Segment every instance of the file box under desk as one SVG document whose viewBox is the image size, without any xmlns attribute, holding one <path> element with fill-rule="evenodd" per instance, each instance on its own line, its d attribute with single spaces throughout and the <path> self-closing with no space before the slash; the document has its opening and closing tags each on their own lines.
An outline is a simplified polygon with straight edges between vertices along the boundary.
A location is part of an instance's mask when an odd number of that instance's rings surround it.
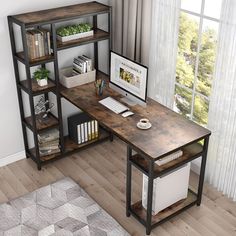
<svg viewBox="0 0 236 236">
<path fill-rule="evenodd" d="M 79 144 L 81 144 L 98 138 L 99 136 L 99 126 L 97 121 L 89 117 L 89 116 L 82 112 L 69 117 L 68 118 L 68 130 L 70 139 Z"/>
<path fill-rule="evenodd" d="M 84 74 L 73 75 L 72 77 L 72 67 L 66 67 L 68 68 L 61 69 L 60 72 L 60 83 L 67 88 L 70 88 L 85 84 L 87 83 L 94 82 L 96 77 L 96 71 L 95 69 L 89 72 L 83 73 Z"/>
<path fill-rule="evenodd" d="M 161 177 L 154 179 L 153 184 L 153 195 L 152 214 L 155 215 L 159 212 L 177 202 L 183 199 L 187 198 L 189 182 L 190 168 L 190 163 L 188 163 L 174 171 L 171 172 Z M 143 175 L 143 181 L 142 200 L 142 204 L 145 209 L 147 209 L 147 198 L 148 182 L 148 178 L 144 173 Z"/>
</svg>

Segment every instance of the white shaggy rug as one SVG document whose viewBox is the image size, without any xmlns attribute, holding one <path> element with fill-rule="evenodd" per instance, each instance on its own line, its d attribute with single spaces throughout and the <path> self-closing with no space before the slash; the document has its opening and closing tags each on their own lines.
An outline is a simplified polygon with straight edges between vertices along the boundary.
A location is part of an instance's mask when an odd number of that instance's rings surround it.
<svg viewBox="0 0 236 236">
<path fill-rule="evenodd" d="M 57 182 L 41 188 L 33 192 L 4 204 L 0 204 L 0 236 L 81 236 L 128 236 L 129 234 L 106 212 L 93 200 L 88 195 L 79 185 L 69 178 L 65 178 Z"/>
</svg>

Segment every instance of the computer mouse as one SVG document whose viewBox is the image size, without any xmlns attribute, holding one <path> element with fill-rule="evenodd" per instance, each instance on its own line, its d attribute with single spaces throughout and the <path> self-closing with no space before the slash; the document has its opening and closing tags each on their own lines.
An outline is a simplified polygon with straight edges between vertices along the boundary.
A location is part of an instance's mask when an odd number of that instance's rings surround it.
<svg viewBox="0 0 236 236">
<path fill-rule="evenodd" d="M 125 117 L 132 116 L 134 113 L 131 111 L 127 111 L 121 114 L 123 115 L 121 116 Z"/>
</svg>

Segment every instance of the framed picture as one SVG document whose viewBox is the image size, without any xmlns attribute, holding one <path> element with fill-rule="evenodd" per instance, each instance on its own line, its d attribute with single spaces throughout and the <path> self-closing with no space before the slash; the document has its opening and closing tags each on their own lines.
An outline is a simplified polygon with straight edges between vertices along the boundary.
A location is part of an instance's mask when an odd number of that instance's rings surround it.
<svg viewBox="0 0 236 236">
<path fill-rule="evenodd" d="M 147 93 L 147 82 L 148 68 L 145 66 L 131 60 L 127 58 L 112 51 L 111 50 L 110 59 L 110 83 L 114 84 L 115 85 L 143 101 L 146 101 Z"/>
</svg>

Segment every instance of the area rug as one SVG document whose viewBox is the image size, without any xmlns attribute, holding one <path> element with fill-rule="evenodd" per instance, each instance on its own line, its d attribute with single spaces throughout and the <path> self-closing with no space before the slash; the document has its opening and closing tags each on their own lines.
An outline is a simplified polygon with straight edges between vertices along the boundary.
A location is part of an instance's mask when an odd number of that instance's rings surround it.
<svg viewBox="0 0 236 236">
<path fill-rule="evenodd" d="M 129 234 L 105 211 L 76 183 L 71 178 L 65 178 L 19 198 L 0 205 L 0 236 L 80 236 L 128 236 Z"/>
</svg>

